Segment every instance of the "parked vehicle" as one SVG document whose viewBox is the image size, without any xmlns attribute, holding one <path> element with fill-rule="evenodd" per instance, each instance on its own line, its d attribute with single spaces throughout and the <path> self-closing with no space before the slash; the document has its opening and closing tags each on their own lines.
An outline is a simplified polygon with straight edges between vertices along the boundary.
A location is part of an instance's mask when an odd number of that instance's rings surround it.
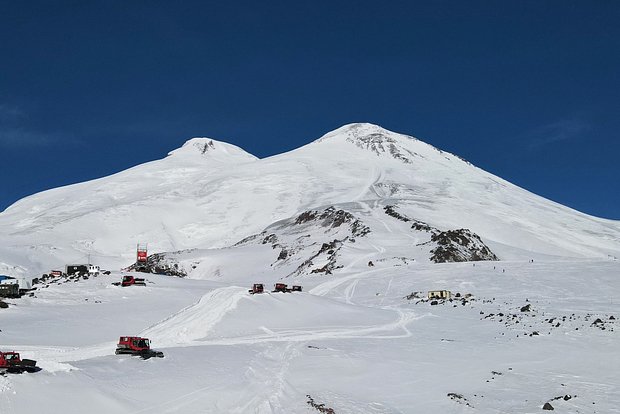
<svg viewBox="0 0 620 414">
<path fill-rule="evenodd" d="M 42 370 L 38 367 L 36 367 L 36 361 L 28 359 L 24 359 L 22 360 L 19 353 L 12 351 L 14 352 L 0 352 L 0 372 L 15 373 L 20 374 L 26 372 L 32 373 Z"/>
<path fill-rule="evenodd" d="M 144 278 L 135 278 L 134 276 L 130 276 L 126 275 L 125 277 L 124 275 L 121 284 L 121 286 L 125 287 L 134 285 L 139 286 L 146 286 L 146 282 Z"/>
<path fill-rule="evenodd" d="M 252 289 L 249 290 L 249 293 L 252 294 L 257 294 L 264 293 L 264 288 L 263 284 L 253 284 Z"/>
<path fill-rule="evenodd" d="M 163 352 L 150 349 L 150 341 L 146 338 L 130 336 L 121 336 L 115 352 L 117 355 L 124 354 L 139 356 L 144 359 L 148 359 L 154 357 L 163 358 L 164 356 Z"/>
</svg>

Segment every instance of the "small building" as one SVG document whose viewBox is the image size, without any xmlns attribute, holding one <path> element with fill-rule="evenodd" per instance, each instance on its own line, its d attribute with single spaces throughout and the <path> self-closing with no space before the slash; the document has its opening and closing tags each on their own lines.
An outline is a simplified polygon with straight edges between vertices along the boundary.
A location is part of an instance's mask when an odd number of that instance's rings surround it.
<svg viewBox="0 0 620 414">
<path fill-rule="evenodd" d="M 87 264 L 71 264 L 65 266 L 65 275 L 83 274 L 87 274 L 88 272 L 89 265 Z"/>
<path fill-rule="evenodd" d="M 428 299 L 450 299 L 451 297 L 451 292 L 447 290 L 431 290 L 433 291 L 428 291 Z"/>
<path fill-rule="evenodd" d="M 9 277 L 5 279 L 0 281 L 0 285 L 16 285 L 20 291 L 27 291 L 31 289 L 32 289 L 32 280 L 24 277 L 14 278 L 16 277 Z"/>
<path fill-rule="evenodd" d="M 71 264 L 65 266 L 65 275 L 85 275 L 87 274 L 92 275 L 98 275 L 100 272 L 100 267 L 95 265 L 89 264 Z"/>
</svg>

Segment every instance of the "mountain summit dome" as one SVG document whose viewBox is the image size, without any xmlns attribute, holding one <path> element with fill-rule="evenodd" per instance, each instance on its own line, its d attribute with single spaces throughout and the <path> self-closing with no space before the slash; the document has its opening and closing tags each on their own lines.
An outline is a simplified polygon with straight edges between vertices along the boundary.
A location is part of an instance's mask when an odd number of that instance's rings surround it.
<svg viewBox="0 0 620 414">
<path fill-rule="evenodd" d="M 207 159 L 225 162 L 235 161 L 244 162 L 257 160 L 258 158 L 247 152 L 235 145 L 205 137 L 196 137 L 187 141 L 179 148 L 168 153 L 168 157 L 180 157 L 192 159 Z"/>
</svg>

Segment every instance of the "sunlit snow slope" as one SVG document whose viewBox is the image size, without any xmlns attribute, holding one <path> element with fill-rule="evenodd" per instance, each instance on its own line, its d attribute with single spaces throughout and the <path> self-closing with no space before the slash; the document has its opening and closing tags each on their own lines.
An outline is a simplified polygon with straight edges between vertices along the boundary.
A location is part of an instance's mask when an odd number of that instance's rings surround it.
<svg viewBox="0 0 620 414">
<path fill-rule="evenodd" d="M 586 215 L 530 193 L 476 167 L 454 155 L 439 150 L 417 139 L 392 132 L 372 124 L 351 124 L 342 127 L 297 150 L 260 160 L 232 145 L 204 138 L 194 138 L 162 160 L 146 163 L 108 177 L 47 191 L 22 199 L 0 214 L 0 271 L 11 274 L 45 271 L 69 262 L 83 261 L 89 254 L 92 261 L 111 268 L 119 268 L 132 262 L 136 242 L 148 243 L 151 252 L 199 248 L 227 247 L 250 235 L 258 233 L 278 220 L 294 217 L 304 211 L 336 205 L 356 215 L 365 213 L 375 236 L 389 232 L 383 209 L 388 205 L 397 207 L 400 213 L 443 230 L 466 228 L 476 233 L 502 259 L 530 258 L 538 255 L 572 257 L 597 257 L 620 256 L 620 223 Z"/>
</svg>

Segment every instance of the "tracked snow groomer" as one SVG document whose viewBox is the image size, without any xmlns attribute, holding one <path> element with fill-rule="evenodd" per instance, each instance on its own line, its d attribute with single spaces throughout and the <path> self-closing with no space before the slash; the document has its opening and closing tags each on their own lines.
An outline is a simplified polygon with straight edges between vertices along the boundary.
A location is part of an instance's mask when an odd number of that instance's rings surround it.
<svg viewBox="0 0 620 414">
<path fill-rule="evenodd" d="M 277 283 L 274 285 L 274 289 L 272 292 L 276 293 L 277 292 L 290 292 L 290 288 L 289 290 L 287 284 L 281 283 Z"/>
<path fill-rule="evenodd" d="M 249 290 L 249 293 L 252 294 L 259 294 L 264 293 L 264 288 L 263 284 L 253 284 L 252 289 Z"/>
<path fill-rule="evenodd" d="M 28 359 L 21 359 L 19 353 L 15 352 L 0 352 L 0 372 L 15 373 L 20 374 L 24 372 L 33 373 L 41 370 L 42 369 L 36 366 L 36 361 Z"/>
<path fill-rule="evenodd" d="M 276 283 L 272 292 L 276 293 L 277 292 L 282 292 L 286 293 L 295 292 L 301 292 L 302 290 L 302 286 L 298 285 L 293 285 L 292 288 L 288 288 L 287 284 L 281 283 Z"/>
<path fill-rule="evenodd" d="M 150 348 L 150 341 L 146 338 L 127 336 L 121 336 L 115 352 L 117 355 L 122 354 L 134 355 L 142 357 L 144 360 L 153 357 L 163 358 L 164 356 L 163 352 L 159 351 L 155 351 Z"/>
<path fill-rule="evenodd" d="M 121 286 L 125 287 L 134 285 L 139 286 L 146 286 L 146 283 L 144 278 L 136 278 L 133 276 L 123 276 L 122 283 L 121 281 Z"/>
</svg>

